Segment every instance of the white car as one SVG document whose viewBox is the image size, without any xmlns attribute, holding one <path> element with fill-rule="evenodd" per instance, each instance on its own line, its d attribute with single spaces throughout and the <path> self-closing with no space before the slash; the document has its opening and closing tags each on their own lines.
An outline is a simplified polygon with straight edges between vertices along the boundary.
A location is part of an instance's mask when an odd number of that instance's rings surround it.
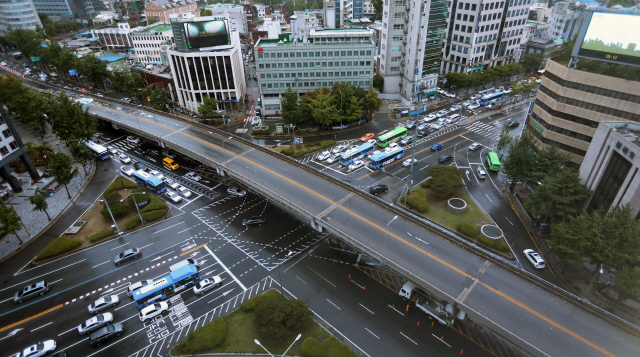
<svg viewBox="0 0 640 357">
<path fill-rule="evenodd" d="M 466 100 L 468 101 L 465 101 L 461 104 L 465 107 L 466 107 L 472 103 L 472 101 L 470 100 Z"/>
<path fill-rule="evenodd" d="M 330 157 L 331 155 L 331 154 L 328 150 L 321 153 L 317 156 L 317 160 L 319 161 L 323 161 Z"/>
<path fill-rule="evenodd" d="M 478 168 L 476 172 L 479 179 L 486 179 L 487 174 L 485 170 L 482 168 Z"/>
<path fill-rule="evenodd" d="M 165 194 L 169 199 L 175 203 L 179 203 L 182 199 L 178 194 L 173 191 L 167 190 L 167 192 L 165 192 Z"/>
<path fill-rule="evenodd" d="M 119 303 L 119 299 L 117 295 L 110 295 L 112 296 L 107 296 L 100 298 L 93 303 L 88 306 L 88 309 L 91 314 L 94 314 L 103 310 L 109 307 L 115 306 L 115 305 Z"/>
<path fill-rule="evenodd" d="M 418 160 L 409 158 L 410 159 L 406 159 L 403 163 L 403 166 L 406 167 L 407 167 L 411 166 L 412 162 L 413 164 L 417 163 Z"/>
<path fill-rule="evenodd" d="M 388 145 L 385 149 L 386 152 L 392 151 L 399 147 L 398 143 L 394 143 L 396 142 L 392 143 L 388 144 Z"/>
<path fill-rule="evenodd" d="M 5 66 L 7 66 L 7 63 L 3 61 L 1 63 L 0 61 L 0 65 Z"/>
<path fill-rule="evenodd" d="M 138 137 L 134 136 L 127 136 L 126 141 L 133 144 L 139 144 L 140 140 Z"/>
<path fill-rule="evenodd" d="M 362 160 L 354 160 L 349 166 L 347 171 L 353 171 L 358 169 L 364 166 L 365 164 L 366 163 Z"/>
<path fill-rule="evenodd" d="M 443 116 L 448 114 L 448 111 L 446 110 L 441 110 L 437 112 L 436 115 L 439 118 Z"/>
<path fill-rule="evenodd" d="M 339 145 L 335 147 L 334 147 L 332 151 L 333 154 L 337 154 L 343 151 L 347 148 L 347 145 Z"/>
<path fill-rule="evenodd" d="M 203 279 L 199 282 L 193 287 L 193 290 L 196 295 L 202 294 L 207 291 L 216 287 L 220 286 L 222 283 L 222 279 L 218 276 L 217 275 L 210 278 Z"/>
<path fill-rule="evenodd" d="M 160 301 L 144 308 L 139 312 L 139 317 L 142 322 L 146 322 L 146 321 L 155 317 L 161 314 L 168 313 L 168 303 L 164 301 Z"/>
<path fill-rule="evenodd" d="M 449 92 L 445 92 L 444 95 L 451 98 L 455 98 L 457 96 L 454 94 Z"/>
<path fill-rule="evenodd" d="M 186 198 L 192 197 L 191 196 L 191 191 L 190 191 L 186 188 L 184 186 L 180 186 L 175 190 L 181 195 Z"/>
<path fill-rule="evenodd" d="M 526 249 L 522 252 L 525 256 L 531 263 L 536 269 L 541 269 L 545 268 L 545 263 L 543 259 L 540 255 L 540 254 L 536 252 L 532 249 Z"/>
<path fill-rule="evenodd" d="M 503 91 L 504 94 L 508 94 L 511 93 L 512 89 L 510 88 L 508 88 Z"/>
<path fill-rule="evenodd" d="M 366 143 L 369 143 L 373 145 L 374 145 L 378 142 L 377 141 L 376 139 L 370 139 L 366 141 L 368 142 Z"/>
<path fill-rule="evenodd" d="M 435 123 L 437 124 L 432 125 L 432 128 L 436 130 L 438 130 L 442 128 L 443 126 L 443 124 L 439 123 Z"/>
<path fill-rule="evenodd" d="M 428 127 L 430 125 L 427 123 L 423 123 L 419 125 L 418 126 L 416 130 L 420 131 Z"/>
<path fill-rule="evenodd" d="M 194 172 L 189 172 L 185 174 L 184 177 L 191 180 L 196 181 L 196 182 L 201 180 L 201 177 Z"/>
<path fill-rule="evenodd" d="M 427 122 L 429 122 L 437 118 L 437 115 L 433 113 L 429 114 L 423 119 L 423 120 Z"/>
<path fill-rule="evenodd" d="M 131 162 L 131 159 L 125 154 L 121 154 L 118 156 L 121 162 L 126 164 Z"/>
<path fill-rule="evenodd" d="M 153 175 L 162 180 L 165 176 L 163 174 L 156 170 L 152 170 L 148 172 L 152 175 Z"/>
<path fill-rule="evenodd" d="M 56 349 L 56 342 L 53 340 L 45 340 L 47 341 L 37 343 L 27 348 L 22 351 L 22 355 L 18 353 L 13 356 L 30 357 L 38 357 L 50 354 Z"/>
<path fill-rule="evenodd" d="M 504 90 L 504 86 L 500 86 L 495 90 L 499 91 L 503 91 Z"/>
<path fill-rule="evenodd" d="M 337 155 L 331 155 L 326 161 L 327 164 L 332 164 L 336 162 L 338 162 L 339 158 Z"/>
<path fill-rule="evenodd" d="M 481 95 L 479 94 L 475 94 L 471 96 L 471 99 L 474 100 L 481 98 Z"/>
<path fill-rule="evenodd" d="M 112 155 L 116 155 L 118 154 L 118 150 L 112 146 L 108 146 L 107 149 Z"/>
<path fill-rule="evenodd" d="M 96 96 L 101 97 L 103 97 L 103 94 L 101 93 L 96 93 Z"/>
<path fill-rule="evenodd" d="M 468 149 L 470 151 L 474 151 L 482 147 L 482 145 L 481 144 L 476 142 L 476 143 L 471 144 Z"/>
<path fill-rule="evenodd" d="M 453 105 L 455 106 L 451 107 L 450 112 L 455 111 L 457 111 L 461 109 L 463 107 L 460 105 Z"/>
<path fill-rule="evenodd" d="M 113 315 L 107 312 L 103 314 L 99 314 L 87 320 L 83 323 L 78 326 L 78 331 L 80 335 L 84 335 L 89 332 L 93 331 L 103 326 L 112 322 L 113 320 Z"/>
<path fill-rule="evenodd" d="M 163 180 L 167 186 L 175 190 L 178 186 L 179 188 L 179 183 L 168 177 Z"/>
<path fill-rule="evenodd" d="M 480 107 L 480 104 L 474 103 L 476 104 L 472 104 L 467 107 L 468 110 L 472 110 L 476 109 Z"/>
<path fill-rule="evenodd" d="M 132 176 L 135 171 L 135 169 L 129 166 L 122 166 L 121 169 L 122 172 L 128 176 Z"/>
</svg>

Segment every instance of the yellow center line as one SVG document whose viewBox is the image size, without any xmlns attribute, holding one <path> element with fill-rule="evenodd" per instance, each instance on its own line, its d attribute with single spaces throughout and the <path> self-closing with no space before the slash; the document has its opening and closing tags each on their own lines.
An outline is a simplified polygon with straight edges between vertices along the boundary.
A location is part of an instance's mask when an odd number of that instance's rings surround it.
<svg viewBox="0 0 640 357">
<path fill-rule="evenodd" d="M 201 245 L 184 252 L 179 255 L 182 256 L 188 254 L 205 246 L 207 243 Z"/>
<path fill-rule="evenodd" d="M 63 305 L 64 304 L 60 304 L 50 309 L 37 314 L 30 317 L 17 322 L 7 326 L 0 328 L 0 332 L 2 332 L 6 330 L 16 326 L 34 319 L 41 316 L 58 309 L 62 307 Z"/>
</svg>

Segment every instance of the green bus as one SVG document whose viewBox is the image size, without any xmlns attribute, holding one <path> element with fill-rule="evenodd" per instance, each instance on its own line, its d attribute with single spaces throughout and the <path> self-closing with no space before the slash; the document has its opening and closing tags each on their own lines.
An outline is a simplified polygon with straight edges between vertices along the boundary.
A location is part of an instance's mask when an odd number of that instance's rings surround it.
<svg viewBox="0 0 640 357">
<path fill-rule="evenodd" d="M 385 134 L 377 138 L 377 145 L 381 147 L 387 147 L 391 143 L 393 143 L 406 137 L 408 132 L 407 128 L 403 127 L 397 127 L 392 131 Z"/>
<path fill-rule="evenodd" d="M 499 171 L 501 165 L 499 159 L 498 154 L 494 152 L 489 152 L 487 156 L 487 163 L 490 170 L 495 171 Z"/>
</svg>

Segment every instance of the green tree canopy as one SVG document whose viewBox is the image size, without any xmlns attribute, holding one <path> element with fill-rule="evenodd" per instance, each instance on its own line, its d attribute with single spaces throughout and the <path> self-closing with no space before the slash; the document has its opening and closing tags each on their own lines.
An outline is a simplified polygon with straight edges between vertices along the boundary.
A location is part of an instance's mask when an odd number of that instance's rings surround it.
<svg viewBox="0 0 640 357">
<path fill-rule="evenodd" d="M 376 20 L 380 20 L 382 19 L 383 7 L 383 1 L 381 0 L 372 0 L 372 4 L 374 8 L 376 16 Z"/>
<path fill-rule="evenodd" d="M 85 164 L 93 159 L 94 155 L 83 143 L 78 141 L 70 142 L 70 151 L 72 155 L 74 162 L 82 165 L 83 170 L 86 175 Z"/>
<path fill-rule="evenodd" d="M 518 139 L 511 141 L 509 148 L 508 156 L 502 160 L 502 168 L 507 175 L 512 184 L 510 188 L 512 191 L 517 182 L 523 182 L 527 180 L 535 163 L 535 152 L 537 149 L 534 144 L 532 134 L 527 131 L 525 131 L 523 135 Z"/>
<path fill-rule="evenodd" d="M 48 167 L 51 171 L 51 173 L 59 184 L 64 186 L 68 195 L 68 199 L 72 199 L 68 190 L 68 185 L 71 181 L 77 174 L 77 169 L 73 168 L 73 162 L 72 158 L 63 153 L 53 152 L 51 154 L 49 166 Z"/>
<path fill-rule="evenodd" d="M 206 95 L 202 97 L 203 101 L 204 102 L 200 104 L 198 108 L 198 113 L 202 115 L 204 117 L 208 117 L 212 116 L 216 113 L 217 109 L 217 102 L 215 98 L 216 97 L 211 97 L 208 95 Z"/>
<path fill-rule="evenodd" d="M 465 73 L 454 72 L 450 72 L 445 75 L 447 82 L 445 85 L 447 88 L 454 89 L 457 91 L 461 88 L 464 88 L 468 86 L 470 81 L 471 77 Z"/>
<path fill-rule="evenodd" d="M 384 78 L 381 74 L 377 73 L 373 76 L 373 86 L 379 90 L 381 92 L 385 91 L 384 90 Z"/>
<path fill-rule="evenodd" d="M 362 108 L 363 108 L 361 100 L 355 95 L 355 90 L 353 86 L 345 82 L 341 83 L 335 83 L 332 88 L 330 95 L 333 102 L 333 106 L 339 110 L 339 114 L 343 123 L 348 123 L 356 121 L 360 119 L 362 115 Z"/>
<path fill-rule="evenodd" d="M 325 93 L 319 93 L 315 99 L 311 104 L 312 116 L 314 122 L 324 128 L 331 126 L 331 125 L 340 121 L 340 115 L 339 108 L 336 108 L 333 102 L 332 97 L 330 91 Z"/>
<path fill-rule="evenodd" d="M 545 178 L 556 173 L 570 163 L 570 159 L 568 155 L 562 152 L 556 147 L 552 145 L 548 145 L 536 152 L 534 166 L 527 180 L 531 183 L 543 182 Z"/>
<path fill-rule="evenodd" d="M 302 114 L 299 102 L 298 92 L 293 90 L 291 87 L 287 87 L 284 92 L 282 100 L 281 99 L 282 116 L 285 122 L 285 123 L 297 125 L 303 121 Z"/>
<path fill-rule="evenodd" d="M 616 271 L 615 282 L 613 288 L 618 294 L 618 299 L 616 303 L 622 302 L 628 299 L 637 299 L 640 295 L 640 266 L 634 266 L 632 267 L 624 267 Z"/>
<path fill-rule="evenodd" d="M 12 28 L 7 31 L 6 37 L 8 41 L 22 53 L 25 58 L 38 57 L 41 49 L 41 43 L 43 39 L 43 35 L 31 29 L 19 28 Z"/>
<path fill-rule="evenodd" d="M 528 95 L 537 86 L 537 82 L 531 81 L 533 82 L 529 83 L 528 82 L 524 80 L 522 81 L 512 83 L 511 87 L 512 91 L 509 94 L 510 97 L 513 97 L 517 95 Z"/>
<path fill-rule="evenodd" d="M 450 197 L 454 190 L 459 187 L 463 186 L 462 176 L 460 170 L 455 166 L 437 166 L 430 169 L 429 174 L 431 177 L 431 189 L 437 194 L 439 198 L 444 199 Z"/>
<path fill-rule="evenodd" d="M 28 196 L 28 201 L 34 206 L 32 211 L 40 211 L 45 213 L 49 221 L 51 221 L 51 219 L 47 211 L 48 207 L 48 203 L 40 188 L 36 188 L 35 194 L 29 197 Z"/>
<path fill-rule="evenodd" d="M 367 117 L 370 118 L 370 114 L 378 110 L 383 105 L 382 101 L 379 97 L 377 92 L 372 89 L 368 92 L 367 93 L 366 98 L 363 103 L 364 110 L 367 112 Z"/>
<path fill-rule="evenodd" d="M 538 53 L 529 53 L 524 55 L 524 57 L 522 61 L 522 64 L 524 68 L 527 73 L 536 73 L 539 69 L 541 65 L 543 58 L 542 54 Z"/>
<path fill-rule="evenodd" d="M 49 119 L 54 133 L 62 140 L 68 141 L 79 140 L 84 140 L 90 138 L 95 135 L 98 121 L 95 115 L 89 114 L 88 109 L 83 109 L 81 104 L 76 102 L 72 102 L 67 95 L 61 94 L 57 98 L 57 104 L 52 110 L 52 114 Z"/>
<path fill-rule="evenodd" d="M 508 145 L 510 145 L 512 139 L 510 133 L 509 127 L 505 124 L 504 124 L 501 131 L 498 141 L 497 146 L 498 150 L 501 150 L 502 153 Z"/>
<path fill-rule="evenodd" d="M 87 77 L 90 81 L 94 82 L 96 86 L 102 85 L 102 87 L 106 89 L 104 85 L 104 78 L 110 77 L 110 72 L 108 71 L 106 62 L 100 59 L 95 56 L 90 54 L 91 55 L 85 55 L 79 62 L 78 71 Z"/>
<path fill-rule="evenodd" d="M 9 205 L 0 205 L 0 229 L 8 234 L 12 234 L 17 237 L 21 244 L 23 243 L 18 233 L 23 227 L 19 216 L 16 212 L 13 206 Z"/>
<path fill-rule="evenodd" d="M 126 93 L 130 97 L 135 97 L 140 95 L 142 87 L 142 78 L 140 74 L 136 72 L 131 72 L 124 69 L 118 69 L 112 72 L 111 80 L 111 85 L 113 89 L 117 91 Z"/>
</svg>

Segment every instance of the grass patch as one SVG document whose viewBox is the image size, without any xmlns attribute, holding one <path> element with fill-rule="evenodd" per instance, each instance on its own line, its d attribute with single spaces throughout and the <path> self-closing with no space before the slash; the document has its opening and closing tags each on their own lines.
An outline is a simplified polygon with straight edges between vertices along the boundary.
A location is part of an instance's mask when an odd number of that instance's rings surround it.
<svg viewBox="0 0 640 357">
<path fill-rule="evenodd" d="M 94 242 L 105 238 L 113 235 L 114 233 L 115 232 L 111 229 L 109 229 L 92 235 L 89 237 L 89 241 L 93 243 Z"/>
<path fill-rule="evenodd" d="M 76 240 L 70 239 L 65 236 L 62 236 L 57 238 L 46 247 L 34 260 L 37 261 L 56 256 L 63 254 L 76 248 L 82 243 Z"/>
<path fill-rule="evenodd" d="M 327 140 L 323 141 L 315 142 L 301 144 L 297 144 L 295 151 L 293 145 L 284 145 L 273 148 L 273 150 L 292 157 L 300 157 L 316 151 L 324 149 L 331 146 L 335 145 L 335 140 Z"/>
</svg>

